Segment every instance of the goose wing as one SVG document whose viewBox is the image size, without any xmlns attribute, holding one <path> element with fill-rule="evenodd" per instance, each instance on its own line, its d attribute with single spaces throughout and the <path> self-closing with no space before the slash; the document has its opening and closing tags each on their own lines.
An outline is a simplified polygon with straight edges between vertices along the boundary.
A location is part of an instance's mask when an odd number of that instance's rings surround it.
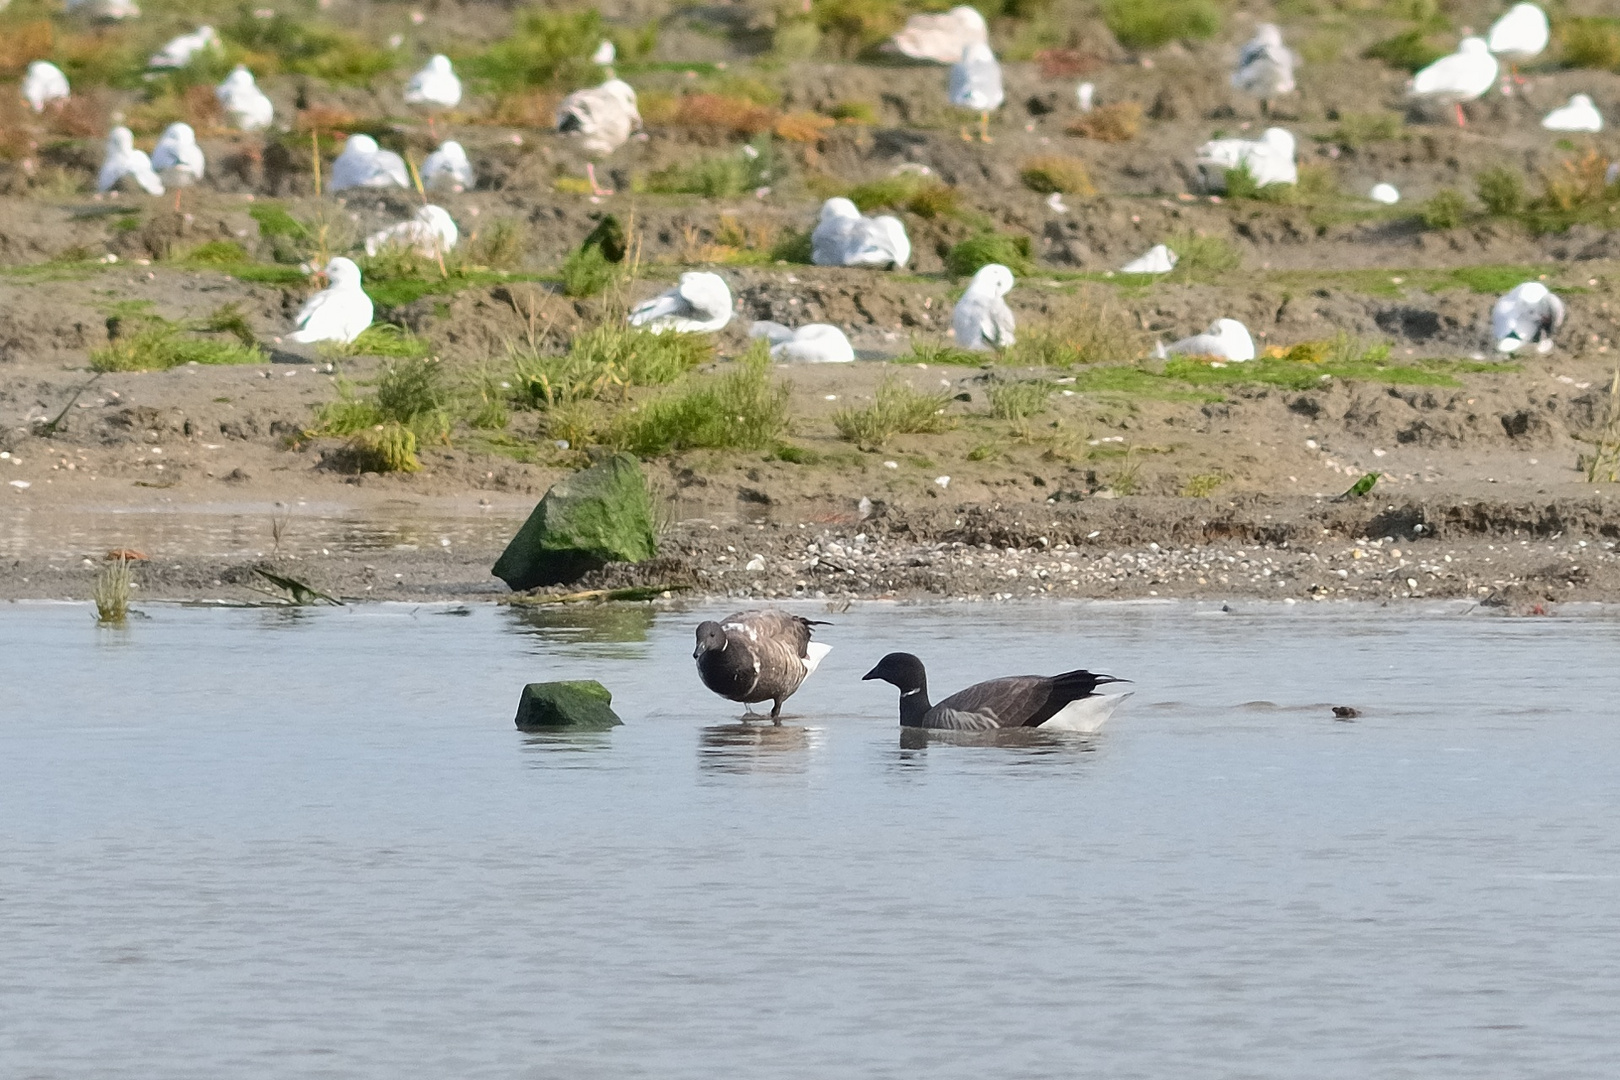
<svg viewBox="0 0 1620 1080">
<path fill-rule="evenodd" d="M 781 611 L 767 609 L 734 613 L 722 621 L 722 629 L 752 657 L 757 675 L 752 690 L 756 700 L 786 697 L 795 692 L 814 666 L 806 662 L 810 653 L 812 626 L 821 624 Z"/>
<path fill-rule="evenodd" d="M 978 683 L 954 694 L 935 705 L 924 717 L 924 726 L 960 730 L 990 730 L 994 728 L 1035 727 L 1047 721 L 1071 702 L 1091 696 L 1099 684 L 1117 681 L 1111 677 L 1078 669 L 1055 676 L 1014 676 Z"/>
</svg>

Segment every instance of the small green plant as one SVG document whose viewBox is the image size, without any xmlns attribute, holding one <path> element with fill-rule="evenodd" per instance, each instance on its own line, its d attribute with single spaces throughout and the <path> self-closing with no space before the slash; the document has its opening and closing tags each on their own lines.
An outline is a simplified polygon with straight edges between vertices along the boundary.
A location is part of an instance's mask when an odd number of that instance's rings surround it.
<svg viewBox="0 0 1620 1080">
<path fill-rule="evenodd" d="M 551 410 L 574 401 L 599 399 L 633 386 L 656 386 L 669 384 L 699 365 L 714 359 L 714 344 L 702 335 L 674 333 L 656 334 L 646 330 L 615 324 L 605 324 L 576 333 L 566 353 L 557 356 L 534 348 L 512 349 L 512 400 L 520 408 Z"/>
<path fill-rule="evenodd" d="M 1192 231 L 1171 236 L 1165 243 L 1178 255 L 1178 260 L 1172 272 L 1165 276 L 1167 280 L 1190 281 L 1213 281 L 1239 268 L 1242 256 L 1228 238 Z"/>
<path fill-rule="evenodd" d="M 1043 382 L 993 383 L 987 390 L 992 416 L 1002 420 L 1019 421 L 1038 415 L 1046 409 L 1052 390 L 1051 386 Z"/>
<path fill-rule="evenodd" d="M 1143 337 L 1126 311 L 1106 302 L 1100 304 L 1088 301 L 1074 311 L 1044 323 L 1038 323 L 1023 329 L 1006 358 L 1007 363 L 1018 366 L 1065 368 L 1102 363 L 1130 361 L 1141 355 L 1144 349 Z"/>
<path fill-rule="evenodd" d="M 1379 41 L 1364 50 L 1363 57 L 1382 61 L 1393 68 L 1416 73 L 1450 51 L 1422 27 L 1416 27 Z"/>
<path fill-rule="evenodd" d="M 119 332 L 107 345 L 91 350 L 89 359 L 93 370 L 108 372 L 165 370 L 192 363 L 203 365 L 254 364 L 268 362 L 268 355 L 255 344 L 245 343 L 234 335 L 230 341 L 195 336 L 187 329 L 201 329 L 149 315 L 135 317 L 114 319 Z"/>
<path fill-rule="evenodd" d="M 1086 197 L 1094 196 L 1097 192 L 1085 163 L 1077 158 L 1061 155 L 1043 155 L 1024 161 L 1020 175 L 1025 186 L 1040 194 L 1060 193 Z"/>
<path fill-rule="evenodd" d="M 701 158 L 689 164 L 676 164 L 650 174 L 640 186 L 649 193 L 698 195 L 710 198 L 732 198 L 765 186 L 769 176 L 776 175 L 772 168 L 775 156 L 762 150 L 753 158 L 737 150 Z"/>
<path fill-rule="evenodd" d="M 1156 48 L 1177 40 L 1206 40 L 1217 33 L 1221 24 L 1220 10 L 1209 0 L 1105 0 L 1102 9 L 1104 21 L 1121 45 L 1134 49 Z"/>
<path fill-rule="evenodd" d="M 557 10 L 530 8 L 520 15 L 511 34 L 491 45 L 484 54 L 465 65 L 469 73 L 484 79 L 497 91 L 510 92 L 533 87 L 551 87 L 569 89 L 589 83 L 600 76 L 589 59 L 599 42 L 607 36 L 603 18 L 595 9 Z"/>
<path fill-rule="evenodd" d="M 984 266 L 998 263 L 1007 267 L 1017 276 L 1026 276 L 1033 270 L 1032 245 L 1029 236 L 989 232 L 984 232 L 963 240 L 951 248 L 945 259 L 946 267 L 952 274 L 961 277 L 971 276 Z"/>
<path fill-rule="evenodd" d="M 132 575 L 129 559 L 120 557 L 106 563 L 98 573 L 93 595 L 97 616 L 97 623 L 103 625 L 122 625 L 127 621 L 132 585 Z"/>
<path fill-rule="evenodd" d="M 1517 171 L 1497 165 L 1482 171 L 1476 177 L 1476 195 L 1488 214 L 1497 217 L 1516 217 L 1524 208 L 1527 200 L 1523 178 Z"/>
<path fill-rule="evenodd" d="M 849 189 L 847 195 L 865 214 L 880 209 L 907 211 L 928 219 L 953 214 L 958 208 L 958 196 L 955 189 L 931 177 L 911 172 L 904 173 L 861 184 Z"/>
<path fill-rule="evenodd" d="M 837 102 L 827 110 L 827 115 L 836 120 L 870 125 L 878 123 L 878 111 L 875 105 L 867 101 L 853 100 Z"/>
<path fill-rule="evenodd" d="M 665 395 L 647 400 L 638 407 L 619 415 L 609 432 L 608 441 L 615 446 L 644 456 L 690 449 L 726 449 L 759 450 L 775 446 L 787 429 L 790 386 L 771 380 L 769 353 L 763 342 L 756 342 L 731 371 L 719 375 L 694 377 Z"/>
<path fill-rule="evenodd" d="M 521 265 L 528 242 L 527 230 L 523 222 L 502 216 L 491 221 L 471 236 L 463 247 L 463 268 L 482 268 L 494 270 L 515 270 Z"/>
<path fill-rule="evenodd" d="M 430 344 L 399 325 L 382 323 L 370 326 L 350 343 L 324 342 L 317 348 L 324 355 L 338 357 L 371 356 L 398 359 L 418 359 L 428 356 L 432 350 Z"/>
<path fill-rule="evenodd" d="M 914 337 L 910 341 L 910 354 L 904 359 L 908 362 L 934 366 L 953 366 L 980 367 L 986 364 L 989 354 L 961 348 L 947 341 Z"/>
<path fill-rule="evenodd" d="M 1462 224 L 1468 215 L 1469 207 L 1466 197 L 1460 192 L 1451 188 L 1443 188 L 1423 203 L 1419 211 L 1419 217 L 1425 227 L 1431 230 L 1445 230 L 1455 228 Z"/>
<path fill-rule="evenodd" d="M 1620 70 L 1620 20 L 1601 17 L 1572 17 L 1559 20 L 1557 24 L 1561 63 L 1566 67 Z"/>
<path fill-rule="evenodd" d="M 399 359 L 384 366 L 373 394 L 366 398 L 357 397 L 350 383 L 339 380 L 339 398 L 318 408 L 315 431 L 333 435 L 355 435 L 391 425 L 407 428 L 413 435 L 409 448 L 414 456 L 418 436 L 425 441 L 448 442 L 456 396 L 441 362 L 434 359 Z"/>
<path fill-rule="evenodd" d="M 955 422 L 943 413 L 951 401 L 948 393 L 919 392 L 908 385 L 890 379 L 879 385 L 873 405 L 862 409 L 846 408 L 838 410 L 833 417 L 833 425 L 842 439 L 864 447 L 881 447 L 898 434 L 938 434 L 950 429 Z"/>
<path fill-rule="evenodd" d="M 413 473 L 421 470 L 421 465 L 417 455 L 417 436 L 409 427 L 397 421 L 391 420 L 357 432 L 345 446 L 344 451 L 348 466 L 359 472 L 400 472 Z"/>
<path fill-rule="evenodd" d="M 561 267 L 560 274 L 565 295 L 572 297 L 587 297 L 600 294 L 618 279 L 620 271 L 619 265 L 609 261 L 599 246 L 593 245 L 576 249 L 568 254 Z"/>
<path fill-rule="evenodd" d="M 1354 150 L 1374 142 L 1391 140 L 1400 137 L 1404 126 L 1400 114 L 1384 111 L 1372 112 L 1353 112 L 1341 114 L 1338 124 L 1333 133 L 1332 140 L 1346 149 Z"/>
<path fill-rule="evenodd" d="M 1206 498 L 1227 482 L 1227 477 L 1218 472 L 1214 473 L 1197 474 L 1188 478 L 1182 486 L 1181 493 L 1184 497 L 1199 498 Z"/>
<path fill-rule="evenodd" d="M 213 266 L 227 266 L 251 261 L 251 256 L 237 241 L 220 240 L 205 243 L 193 248 L 179 256 L 176 261 Z"/>
</svg>

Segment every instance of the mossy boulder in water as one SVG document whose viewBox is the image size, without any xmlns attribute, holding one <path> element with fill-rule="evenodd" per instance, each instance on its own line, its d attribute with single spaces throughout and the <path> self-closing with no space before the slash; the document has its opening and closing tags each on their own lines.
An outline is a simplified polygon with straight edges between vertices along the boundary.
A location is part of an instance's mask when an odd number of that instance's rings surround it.
<svg viewBox="0 0 1620 1080">
<path fill-rule="evenodd" d="M 533 683 L 526 685 L 521 696 L 515 722 L 518 729 L 551 731 L 562 730 L 591 731 L 605 730 L 623 724 L 611 708 L 611 693 L 596 680 Z"/>
<path fill-rule="evenodd" d="M 545 585 L 570 582 L 611 562 L 641 562 L 655 557 L 657 546 L 652 504 L 639 463 L 629 454 L 617 453 L 552 485 L 491 570 L 517 592 Z"/>
</svg>

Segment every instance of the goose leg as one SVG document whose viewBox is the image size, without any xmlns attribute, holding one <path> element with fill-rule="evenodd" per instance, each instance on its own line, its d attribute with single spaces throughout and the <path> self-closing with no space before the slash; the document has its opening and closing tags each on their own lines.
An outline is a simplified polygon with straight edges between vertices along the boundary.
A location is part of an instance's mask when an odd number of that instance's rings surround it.
<svg viewBox="0 0 1620 1080">
<path fill-rule="evenodd" d="M 781 722 L 780 717 L 780 711 L 782 704 L 782 698 L 776 698 L 774 702 L 770 717 L 774 725 L 780 726 Z"/>
</svg>

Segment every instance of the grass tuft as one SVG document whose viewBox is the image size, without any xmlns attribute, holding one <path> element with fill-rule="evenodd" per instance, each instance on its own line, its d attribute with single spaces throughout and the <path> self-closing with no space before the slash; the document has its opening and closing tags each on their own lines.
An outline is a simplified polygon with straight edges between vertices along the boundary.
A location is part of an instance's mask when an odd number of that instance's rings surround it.
<svg viewBox="0 0 1620 1080">
<path fill-rule="evenodd" d="M 1169 274 L 1163 275 L 1166 280 L 1211 282 L 1239 268 L 1242 258 L 1232 242 L 1224 237 L 1206 235 L 1199 232 L 1191 231 L 1172 236 L 1165 243 L 1179 256 L 1176 265 Z"/>
<path fill-rule="evenodd" d="M 1111 143 L 1127 142 L 1135 138 L 1140 131 L 1143 110 L 1138 102 L 1120 102 L 1099 106 L 1073 120 L 1065 129 L 1068 134 L 1096 141 Z"/>
<path fill-rule="evenodd" d="M 417 436 L 409 427 L 396 421 L 389 421 L 357 432 L 345 446 L 344 451 L 348 466 L 359 472 L 401 472 L 412 473 L 420 471 L 421 465 L 417 455 Z"/>
<path fill-rule="evenodd" d="M 1468 215 L 1469 207 L 1466 197 L 1454 188 L 1443 188 L 1420 206 L 1419 217 L 1426 229 L 1434 230 L 1445 230 L 1455 228 L 1462 224 Z"/>
<path fill-rule="evenodd" d="M 1414 73 L 1450 52 L 1438 37 L 1431 36 L 1424 27 L 1415 27 L 1374 43 L 1362 52 L 1363 58 L 1379 60 L 1396 69 Z"/>
<path fill-rule="evenodd" d="M 754 158 L 735 151 L 704 157 L 687 164 L 675 164 L 651 174 L 640 184 L 641 190 L 661 194 L 691 194 L 711 198 L 732 198 L 765 186 L 773 171 L 771 167 L 774 157 L 767 149 Z"/>
<path fill-rule="evenodd" d="M 232 340 L 219 340 L 200 337 L 188 332 L 188 326 L 150 315 L 142 315 L 131 318 L 115 318 L 112 322 L 119 332 L 107 345 L 91 350 L 89 357 L 92 369 L 105 372 L 165 370 L 188 364 L 211 365 L 253 364 L 269 362 L 267 354 L 255 344 L 241 340 L 234 325 L 221 328 L 233 334 Z M 213 328 L 206 323 L 189 329 L 205 330 Z"/>
<path fill-rule="evenodd" d="M 1033 270 L 1032 245 L 1029 236 L 987 232 L 967 238 L 951 248 L 945 259 L 946 267 L 951 274 L 961 277 L 971 276 L 984 266 L 997 263 L 1007 266 L 1016 276 L 1026 276 Z"/>
<path fill-rule="evenodd" d="M 1523 178 L 1517 171 L 1497 165 L 1482 171 L 1476 177 L 1476 195 L 1488 214 L 1498 217 L 1517 217 L 1525 207 L 1527 199 Z"/>
<path fill-rule="evenodd" d="M 122 625 L 127 621 L 132 585 L 132 573 L 129 559 L 120 557 L 106 563 L 98 573 L 93 595 L 99 625 Z"/>
<path fill-rule="evenodd" d="M 428 356 L 432 350 L 430 344 L 403 327 L 387 323 L 371 325 L 350 343 L 322 342 L 317 349 L 326 356 L 347 357 L 369 356 L 398 359 L 419 359 Z"/>
<path fill-rule="evenodd" d="M 929 219 L 953 214 L 958 206 L 958 196 L 955 189 L 933 178 L 908 172 L 858 185 L 848 191 L 847 196 L 865 213 L 880 209 L 907 211 Z"/>
<path fill-rule="evenodd" d="M 1100 305 L 1087 302 L 1079 310 L 1059 319 L 1025 328 L 1006 357 L 1006 363 L 1019 366 L 1061 368 L 1135 360 L 1144 350 L 1144 340 L 1126 311 L 1105 303 Z"/>
<path fill-rule="evenodd" d="M 939 434 L 954 426 L 954 421 L 943 413 L 951 399 L 948 393 L 920 392 L 901 382 L 887 380 L 877 388 L 874 404 L 863 409 L 843 408 L 833 414 L 833 424 L 840 437 L 859 446 L 873 448 L 881 447 L 897 434 Z"/>
<path fill-rule="evenodd" d="M 1020 175 L 1025 186 L 1040 194 L 1060 193 L 1086 197 L 1094 196 L 1097 192 L 1085 163 L 1081 159 L 1060 155 L 1044 155 L 1025 160 Z"/>
<path fill-rule="evenodd" d="M 1220 9 L 1210 0 L 1104 0 L 1102 11 L 1105 24 L 1122 46 L 1134 49 L 1156 48 L 1177 40 L 1202 40 L 1214 36 L 1221 26 Z"/>
<path fill-rule="evenodd" d="M 571 251 L 560 268 L 560 272 L 564 295 L 577 298 L 595 296 L 604 291 L 618 279 L 621 267 L 608 260 L 599 246 L 592 245 Z"/>
<path fill-rule="evenodd" d="M 1374 112 L 1354 112 L 1342 114 L 1331 137 L 1333 142 L 1348 150 L 1356 150 L 1370 143 L 1395 139 L 1401 136 L 1404 125 L 1401 115 L 1393 112 L 1378 111 Z"/>
<path fill-rule="evenodd" d="M 588 59 L 606 34 L 604 21 L 596 9 L 566 11 L 530 9 L 519 16 L 512 33 L 489 47 L 484 54 L 465 65 L 468 73 L 484 80 L 497 91 L 512 92 L 537 87 L 573 89 L 599 80 L 599 71 Z"/>
<path fill-rule="evenodd" d="M 607 440 L 612 446 L 646 456 L 691 449 L 726 449 L 759 450 L 775 446 L 787 430 L 790 386 L 771 380 L 769 353 L 763 342 L 755 342 L 733 370 L 719 375 L 692 378 L 668 394 L 648 400 L 619 416 L 609 430 Z"/>
<path fill-rule="evenodd" d="M 1620 70 L 1620 20 L 1601 17 L 1574 17 L 1560 20 L 1554 26 L 1559 43 L 1560 62 L 1566 67 Z"/>
<path fill-rule="evenodd" d="M 1045 411 L 1053 388 L 1045 382 L 992 383 L 987 391 L 992 415 L 998 419 L 1014 421 L 1024 420 Z"/>
</svg>

